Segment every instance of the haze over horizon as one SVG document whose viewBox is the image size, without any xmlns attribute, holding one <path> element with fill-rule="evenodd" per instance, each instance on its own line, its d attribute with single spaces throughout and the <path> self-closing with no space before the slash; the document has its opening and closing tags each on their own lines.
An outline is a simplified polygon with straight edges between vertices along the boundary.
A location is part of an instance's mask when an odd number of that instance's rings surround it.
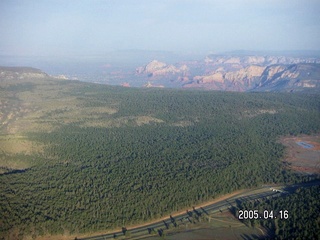
<svg viewBox="0 0 320 240">
<path fill-rule="evenodd" d="M 234 0 L 221 1 L 215 0 L 184 1 L 180 0 L 150 1 L 145 0 L 137 1 L 127 0 L 123 1 L 101 0 L 70 1 L 52 0 L 45 1 L 17 0 L 5 0 L 0 2 L 0 54 L 5 55 L 32 56 L 51 56 L 88 55 L 101 54 L 116 50 L 133 49 L 185 52 L 216 52 L 229 51 L 241 49 L 255 51 L 306 50 L 320 50 L 319 40 L 320 36 L 320 2 L 316 0 L 286 0 L 282 1 L 270 0 L 255 1 L 251 0 L 238 1 Z"/>
</svg>

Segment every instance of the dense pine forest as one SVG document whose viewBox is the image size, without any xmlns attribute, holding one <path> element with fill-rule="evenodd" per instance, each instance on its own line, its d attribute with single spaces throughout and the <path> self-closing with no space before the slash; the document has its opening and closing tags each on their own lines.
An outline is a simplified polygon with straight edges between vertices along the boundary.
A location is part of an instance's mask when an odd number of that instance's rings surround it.
<svg viewBox="0 0 320 240">
<path fill-rule="evenodd" d="M 32 142 L 44 146 L 42 151 L 26 154 L 21 153 L 13 155 L 2 151 L 0 156 L 28 162 L 28 167 L 21 169 L 8 168 L 0 176 L 0 235 L 6 239 L 11 237 L 18 238 L 51 234 L 79 234 L 98 231 L 104 231 L 140 223 L 161 217 L 236 190 L 258 186 L 264 183 L 288 183 L 305 181 L 308 177 L 297 175 L 286 169 L 282 160 L 285 147 L 278 142 L 280 136 L 318 133 L 320 129 L 320 99 L 318 94 L 298 93 L 244 93 L 216 92 L 151 89 L 135 89 L 97 85 L 70 81 L 56 81 L 52 80 L 45 82 L 28 83 L 4 86 L 1 91 L 6 93 L 8 104 L 14 106 L 27 106 L 31 109 L 22 113 L 20 118 L 33 123 L 22 125 L 20 135 Z M 2 138 L 11 134 L 2 129 Z"/>
</svg>

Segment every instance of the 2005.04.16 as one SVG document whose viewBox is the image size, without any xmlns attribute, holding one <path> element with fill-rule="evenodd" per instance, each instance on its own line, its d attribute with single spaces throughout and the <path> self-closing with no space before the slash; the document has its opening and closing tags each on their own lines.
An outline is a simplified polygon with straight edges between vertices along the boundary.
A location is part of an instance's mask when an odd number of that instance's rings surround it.
<svg viewBox="0 0 320 240">
<path fill-rule="evenodd" d="M 289 215 L 288 210 L 280 210 L 277 215 L 273 210 L 269 211 L 270 210 L 265 210 L 261 213 L 260 214 L 258 210 L 239 210 L 237 215 L 239 220 L 254 219 L 277 219 L 275 218 L 284 219 L 288 219 Z"/>
</svg>

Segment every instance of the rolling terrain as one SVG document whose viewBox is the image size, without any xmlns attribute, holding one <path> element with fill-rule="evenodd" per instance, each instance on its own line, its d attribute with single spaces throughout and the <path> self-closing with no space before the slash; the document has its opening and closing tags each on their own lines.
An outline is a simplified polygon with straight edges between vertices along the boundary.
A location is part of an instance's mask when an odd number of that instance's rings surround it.
<svg viewBox="0 0 320 240">
<path fill-rule="evenodd" d="M 284 146 L 277 141 L 281 136 L 320 133 L 319 93 L 314 92 L 292 93 L 273 93 L 257 92 L 253 93 L 137 88 L 103 85 L 55 78 L 39 70 L 30 68 L 12 68 L 0 67 L 0 168 L 0 236 L 6 239 L 36 238 L 42 236 L 63 235 L 70 238 L 79 235 L 128 227 L 157 219 L 240 189 L 255 187 L 265 183 L 287 183 L 308 180 L 307 176 L 295 174 L 280 161 L 284 155 Z"/>
</svg>

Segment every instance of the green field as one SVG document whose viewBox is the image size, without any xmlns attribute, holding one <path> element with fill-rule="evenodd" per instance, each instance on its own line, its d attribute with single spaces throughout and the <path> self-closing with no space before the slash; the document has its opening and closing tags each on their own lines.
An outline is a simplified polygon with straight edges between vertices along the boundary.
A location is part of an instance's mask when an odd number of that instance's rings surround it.
<svg viewBox="0 0 320 240">
<path fill-rule="evenodd" d="M 7 238 L 20 238 L 64 234 L 72 236 L 113 229 L 136 224 L 161 217 L 232 191 L 267 183 L 303 181 L 306 177 L 295 175 L 284 167 L 281 160 L 285 147 L 278 142 L 279 136 L 317 133 L 320 129 L 319 95 L 303 93 L 242 93 L 174 90 L 168 89 L 137 89 L 100 85 L 56 79 L 46 76 L 18 77 L 0 77 L 1 128 L 0 137 L 0 236 Z"/>
</svg>

